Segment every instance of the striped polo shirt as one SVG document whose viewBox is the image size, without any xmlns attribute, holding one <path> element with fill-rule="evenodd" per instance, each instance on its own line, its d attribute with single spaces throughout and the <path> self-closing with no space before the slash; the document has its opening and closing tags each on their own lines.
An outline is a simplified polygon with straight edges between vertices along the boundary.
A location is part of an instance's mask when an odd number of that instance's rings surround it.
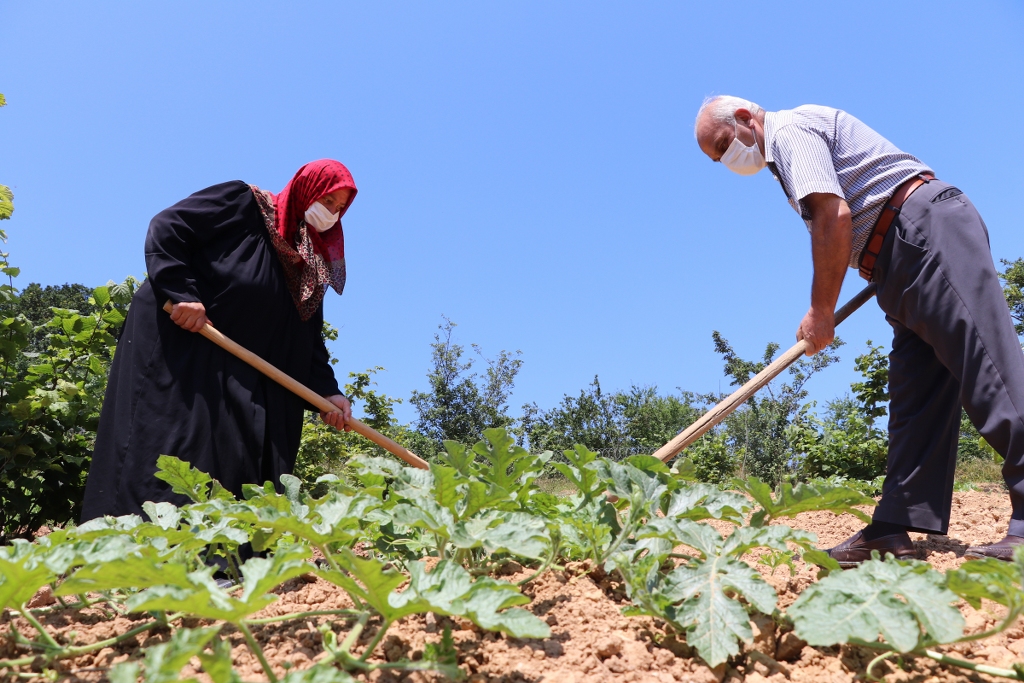
<svg viewBox="0 0 1024 683">
<path fill-rule="evenodd" d="M 791 110 L 764 113 L 765 160 L 785 192 L 790 204 L 810 228 L 810 212 L 801 200 L 811 193 L 830 193 L 845 199 L 852 213 L 853 245 L 849 266 L 857 269 L 860 255 L 884 205 L 898 186 L 915 175 L 931 169 L 915 157 L 901 151 L 871 128 L 844 111 L 817 105 L 803 105 Z"/>
</svg>

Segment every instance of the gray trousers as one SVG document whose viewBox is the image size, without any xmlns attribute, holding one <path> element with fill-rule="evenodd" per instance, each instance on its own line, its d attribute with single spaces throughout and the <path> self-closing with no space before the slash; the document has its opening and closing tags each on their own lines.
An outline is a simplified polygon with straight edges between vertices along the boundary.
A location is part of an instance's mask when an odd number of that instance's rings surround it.
<svg viewBox="0 0 1024 683">
<path fill-rule="evenodd" d="M 945 534 L 949 525 L 961 405 L 987 442 L 1006 459 L 1002 470 L 1013 503 L 1009 534 L 1024 536 L 1024 353 L 1014 329 L 993 261 L 985 224 L 967 196 L 949 184 L 934 180 L 916 190 L 893 222 L 874 270 L 878 303 L 894 330 L 889 376 L 890 404 L 888 464 L 881 500 L 873 515 L 875 520 L 905 525 L 914 531 Z"/>
</svg>

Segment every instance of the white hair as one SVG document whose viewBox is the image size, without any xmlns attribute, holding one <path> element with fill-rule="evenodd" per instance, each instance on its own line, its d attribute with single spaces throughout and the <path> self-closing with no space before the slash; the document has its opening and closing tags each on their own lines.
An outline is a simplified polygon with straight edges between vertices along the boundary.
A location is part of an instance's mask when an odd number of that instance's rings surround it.
<svg viewBox="0 0 1024 683">
<path fill-rule="evenodd" d="M 694 130 L 695 138 L 697 134 L 697 128 L 706 111 L 713 121 L 730 124 L 735 122 L 735 112 L 740 108 L 746 109 L 755 114 L 762 110 L 760 106 L 746 99 L 727 95 L 720 95 L 706 97 L 697 113 Z"/>
</svg>

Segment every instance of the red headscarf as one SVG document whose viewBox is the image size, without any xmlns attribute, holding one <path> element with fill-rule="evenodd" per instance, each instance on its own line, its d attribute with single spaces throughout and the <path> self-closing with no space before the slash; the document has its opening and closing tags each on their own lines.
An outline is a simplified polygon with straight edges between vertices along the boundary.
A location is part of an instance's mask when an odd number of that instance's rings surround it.
<svg viewBox="0 0 1024 683">
<path fill-rule="evenodd" d="M 287 285 L 303 320 L 308 320 L 318 309 L 328 284 L 341 295 L 345 284 L 344 236 L 340 218 L 346 212 L 357 192 L 353 178 L 345 165 L 333 160 L 325 159 L 308 163 L 301 168 L 277 196 L 253 187 L 273 244 L 284 267 Z M 313 202 L 339 189 L 350 189 L 352 193 L 347 204 L 340 209 L 338 224 L 321 233 L 305 224 L 304 213 Z"/>
<path fill-rule="evenodd" d="M 310 236 L 317 251 L 329 261 L 344 258 L 344 238 L 340 220 L 356 196 L 357 189 L 349 170 L 337 160 L 323 159 L 305 164 L 296 173 L 291 180 L 275 198 L 277 232 L 290 244 L 294 244 L 300 221 L 304 220 L 305 212 L 313 202 L 339 189 L 350 189 L 352 193 L 347 204 L 339 210 L 338 230 L 332 228 L 320 234 L 311 229 Z"/>
</svg>

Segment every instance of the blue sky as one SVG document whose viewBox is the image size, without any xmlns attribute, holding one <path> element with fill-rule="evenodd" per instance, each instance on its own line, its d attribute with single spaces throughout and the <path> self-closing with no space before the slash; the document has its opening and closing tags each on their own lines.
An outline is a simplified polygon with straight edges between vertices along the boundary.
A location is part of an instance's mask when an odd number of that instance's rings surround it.
<svg viewBox="0 0 1024 683">
<path fill-rule="evenodd" d="M 443 314 L 457 323 L 456 341 L 479 344 L 488 357 L 501 349 L 522 350 L 524 363 L 512 402 L 551 407 L 598 376 L 607 390 L 636 384 L 704 391 L 729 389 L 711 342 L 711 330 L 720 330 L 744 358 L 758 356 L 770 340 L 789 346 L 808 302 L 811 267 L 807 232 L 768 173 L 739 178 L 701 155 L 692 137 L 693 116 L 706 94 L 747 96 L 771 111 L 814 102 L 848 110 L 969 194 L 988 224 L 995 258 L 1024 257 L 1024 222 L 1020 217 L 1024 47 L 1024 4 L 944 2 L 772 3 L 768 6 L 645 2 L 391 3 L 178 2 L 4 3 L 0 40 L 1 88 L 9 103 L 0 113 L 0 181 L 15 190 L 15 215 L 6 223 L 12 263 L 23 268 L 18 284 L 79 282 L 94 285 L 145 272 L 142 244 L 151 215 L 200 188 L 238 178 L 277 192 L 304 161 L 335 157 L 350 167 L 361 192 L 345 219 L 349 280 L 344 297 L 328 294 L 325 314 L 342 332 L 333 347 L 342 373 L 381 364 L 380 388 L 400 398 L 425 385 L 430 341 Z M 847 390 L 866 339 L 888 344 L 892 333 L 873 302 L 842 326 L 843 362 L 811 381 L 811 397 L 823 402 Z M 851 270 L 841 300 L 865 284 Z M 415 413 L 405 404 L 398 416 L 411 421 Z"/>
</svg>

